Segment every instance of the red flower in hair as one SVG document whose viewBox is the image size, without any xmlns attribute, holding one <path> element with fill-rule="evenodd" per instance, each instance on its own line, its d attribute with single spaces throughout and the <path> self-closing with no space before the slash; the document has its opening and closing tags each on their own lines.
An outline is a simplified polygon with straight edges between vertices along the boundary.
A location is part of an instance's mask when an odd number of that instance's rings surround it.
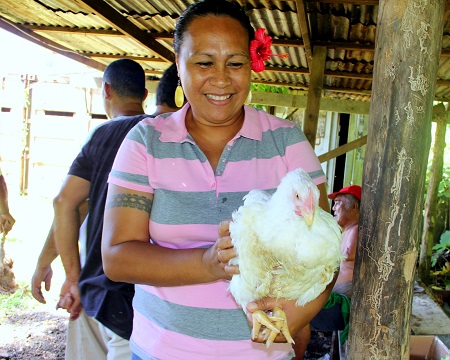
<svg viewBox="0 0 450 360">
<path fill-rule="evenodd" d="M 250 42 L 250 47 L 249 49 L 251 61 L 251 69 L 256 72 L 264 71 L 265 67 L 264 65 L 264 61 L 270 59 L 271 56 L 278 56 L 282 58 L 288 57 L 288 54 L 272 54 L 271 48 L 272 42 L 272 38 L 265 34 L 265 28 L 259 28 L 255 33 L 255 39 Z"/>
</svg>

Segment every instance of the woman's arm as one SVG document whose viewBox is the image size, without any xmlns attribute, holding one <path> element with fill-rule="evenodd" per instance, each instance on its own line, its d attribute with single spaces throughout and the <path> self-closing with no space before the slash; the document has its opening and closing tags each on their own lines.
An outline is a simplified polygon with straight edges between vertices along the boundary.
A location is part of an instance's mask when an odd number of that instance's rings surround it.
<svg viewBox="0 0 450 360">
<path fill-rule="evenodd" d="M 149 222 L 153 199 L 153 194 L 133 190 L 110 184 L 107 197 L 105 210 L 102 245 L 102 253 L 103 265 L 105 273 L 111 280 L 159 286 L 175 286 L 205 283 L 221 279 L 230 279 L 232 274 L 226 265 L 235 254 L 229 237 L 221 237 L 208 249 L 201 248 L 191 249 L 170 249 L 150 243 Z"/>
</svg>

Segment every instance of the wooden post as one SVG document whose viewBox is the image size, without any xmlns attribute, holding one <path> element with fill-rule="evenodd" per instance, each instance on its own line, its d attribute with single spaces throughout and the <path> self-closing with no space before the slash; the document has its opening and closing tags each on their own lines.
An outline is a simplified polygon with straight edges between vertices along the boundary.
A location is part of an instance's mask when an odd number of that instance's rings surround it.
<svg viewBox="0 0 450 360">
<path fill-rule="evenodd" d="M 447 113 L 437 115 L 437 125 L 435 135 L 435 141 L 433 149 L 433 157 L 430 171 L 429 180 L 425 205 L 424 226 L 423 230 L 420 254 L 418 274 L 422 281 L 428 285 L 429 283 L 431 263 L 432 248 L 434 244 L 434 231 L 437 203 L 437 196 L 439 184 L 442 179 L 445 143 Z"/>
<path fill-rule="evenodd" d="M 313 148 L 315 147 L 315 143 L 317 128 L 321 97 L 323 88 L 324 73 L 327 50 L 325 46 L 315 46 L 314 49 L 313 59 L 311 68 L 309 88 L 305 113 L 303 130 L 308 140 Z"/>
<path fill-rule="evenodd" d="M 444 0 L 431 0 L 426 2 L 417 0 L 381 0 L 379 4 L 374 71 L 367 144 L 363 178 L 363 187 L 357 251 L 355 265 L 350 322 L 348 359 L 409 360 L 410 324 L 414 277 L 421 231 L 424 181 L 431 138 L 431 117 L 433 96 L 435 89 L 443 29 Z"/>
</svg>

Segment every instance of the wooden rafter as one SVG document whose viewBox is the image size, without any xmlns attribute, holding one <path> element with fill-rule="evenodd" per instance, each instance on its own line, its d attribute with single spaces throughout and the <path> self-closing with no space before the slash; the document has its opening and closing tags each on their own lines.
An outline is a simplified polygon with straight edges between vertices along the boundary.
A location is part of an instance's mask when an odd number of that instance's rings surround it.
<svg viewBox="0 0 450 360">
<path fill-rule="evenodd" d="M 128 36 L 117 30 L 78 28 L 49 26 L 29 25 L 22 25 L 26 28 L 35 32 L 52 33 L 59 33 L 83 35 L 101 36 L 120 37 Z M 314 41 L 313 46 L 324 46 L 328 49 L 335 49 L 349 51 L 374 51 L 375 49 L 374 44 L 358 44 L 335 41 Z M 304 41 L 301 39 L 273 39 L 272 44 L 273 46 L 294 47 L 305 47 Z M 174 36 L 169 33 L 153 33 L 145 32 L 146 35 L 150 35 L 157 40 L 163 40 L 172 41 Z M 450 57 L 450 50 L 444 49 L 441 52 L 441 57 Z"/>
<path fill-rule="evenodd" d="M 127 55 L 126 58 L 133 60 L 142 62 L 159 63 L 167 63 L 166 61 L 160 58 L 152 58 L 140 56 L 133 56 Z M 113 60 L 122 58 L 124 57 L 123 55 L 111 54 L 102 54 L 88 53 L 84 53 L 84 55 L 94 59 L 97 58 L 105 59 L 109 59 Z"/>
<path fill-rule="evenodd" d="M 83 4 L 93 12 L 108 22 L 120 31 L 134 39 L 149 49 L 153 53 L 159 56 L 169 62 L 174 62 L 174 54 L 147 32 L 140 29 L 128 20 L 111 6 L 104 1 L 92 0 L 78 0 L 78 2 Z"/>
<path fill-rule="evenodd" d="M 7 31 L 12 33 L 47 49 L 88 66 L 100 71 L 103 71 L 107 66 L 87 57 L 83 56 L 76 52 L 55 42 L 44 37 L 20 25 L 16 24 L 12 24 L 6 19 L 0 17 L 0 27 Z"/>
<path fill-rule="evenodd" d="M 308 67 L 312 66 L 311 65 L 313 52 L 312 51 L 312 45 L 311 43 L 309 27 L 305 4 L 304 0 L 295 0 L 296 5 L 297 9 L 297 16 L 299 23 L 305 50 L 307 63 Z"/>
<path fill-rule="evenodd" d="M 105 36 L 122 37 L 126 35 L 121 32 L 117 30 L 101 29 L 70 27 L 51 26 L 31 25 L 24 25 L 24 27 L 30 30 L 37 32 L 54 33 L 75 34 L 84 35 Z"/>
<path fill-rule="evenodd" d="M 305 118 L 303 128 L 305 135 L 313 148 L 315 145 L 318 122 L 319 113 L 323 87 L 324 77 L 324 70 L 327 50 L 326 47 L 318 47 L 320 46 L 314 48 L 313 58 L 310 77 L 310 86 L 307 97 L 307 105 L 305 109 Z"/>
<path fill-rule="evenodd" d="M 378 5 L 380 1 L 376 0 L 321 0 L 320 2 L 324 3 L 341 4 L 345 3 L 346 4 L 365 5 Z M 308 2 L 312 2 L 316 0 L 314 0 L 305 0 Z"/>
<path fill-rule="evenodd" d="M 319 156 L 318 157 L 320 162 L 322 163 L 330 160 L 346 153 L 364 145 L 367 143 L 367 135 L 365 135 L 360 138 L 348 143 L 343 145 L 328 152 Z"/>
</svg>

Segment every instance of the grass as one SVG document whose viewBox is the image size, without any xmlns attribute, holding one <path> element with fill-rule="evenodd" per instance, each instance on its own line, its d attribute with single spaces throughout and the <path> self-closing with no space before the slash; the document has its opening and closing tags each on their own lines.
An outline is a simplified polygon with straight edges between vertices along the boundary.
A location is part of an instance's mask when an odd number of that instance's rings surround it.
<svg viewBox="0 0 450 360">
<path fill-rule="evenodd" d="M 33 297 L 30 290 L 29 285 L 23 282 L 19 282 L 19 287 L 14 293 L 10 294 L 0 294 L 0 318 L 5 316 L 8 313 L 14 312 L 18 310 L 31 310 L 35 309 L 39 305 Z"/>
<path fill-rule="evenodd" d="M 19 196 L 10 191 L 9 202 L 11 215 L 17 220 L 11 232 L 7 235 L 5 246 L 6 257 L 14 261 L 12 269 L 14 273 L 16 282 L 19 284 L 19 288 L 14 294 L 0 295 L 0 318 L 6 313 L 19 310 L 37 310 L 42 311 L 55 312 L 56 304 L 59 298 L 59 292 L 64 279 L 64 271 L 59 258 L 52 263 L 53 275 L 50 291 L 46 292 L 43 285 L 43 292 L 48 304 L 41 304 L 32 297 L 31 290 L 31 281 L 40 252 L 45 241 L 51 224 L 53 219 L 53 212 L 52 203 L 50 199 L 44 197 L 30 196 Z M 58 314 L 63 315 L 62 310 L 58 310 Z"/>
</svg>

